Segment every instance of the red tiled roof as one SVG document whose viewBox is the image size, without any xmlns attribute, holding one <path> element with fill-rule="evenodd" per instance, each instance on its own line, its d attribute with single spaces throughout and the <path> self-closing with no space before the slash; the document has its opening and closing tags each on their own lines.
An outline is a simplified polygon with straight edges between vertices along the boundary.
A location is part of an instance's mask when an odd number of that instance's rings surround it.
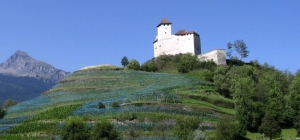
<svg viewBox="0 0 300 140">
<path fill-rule="evenodd" d="M 165 18 L 157 25 L 157 27 L 163 24 L 163 25 L 166 24 L 173 24 Z"/>
<path fill-rule="evenodd" d="M 177 35 L 181 35 L 194 34 L 198 36 L 199 36 L 199 34 L 193 31 L 189 31 L 187 32 L 184 30 L 180 30 L 176 33 L 174 34 Z"/>
<path fill-rule="evenodd" d="M 185 35 L 186 34 L 185 30 L 180 30 L 176 33 L 174 34 L 176 35 Z"/>
</svg>

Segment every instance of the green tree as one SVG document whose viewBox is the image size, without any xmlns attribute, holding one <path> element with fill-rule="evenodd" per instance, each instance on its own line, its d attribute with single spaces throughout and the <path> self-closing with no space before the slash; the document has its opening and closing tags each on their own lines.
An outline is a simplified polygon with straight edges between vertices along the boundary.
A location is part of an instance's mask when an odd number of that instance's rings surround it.
<svg viewBox="0 0 300 140">
<path fill-rule="evenodd" d="M 227 73 L 228 72 L 230 67 L 224 66 L 219 66 L 221 67 L 216 67 L 218 68 L 214 71 L 214 75 L 213 79 L 214 83 L 217 88 L 219 93 L 224 96 L 227 97 L 232 97 L 232 96 L 229 89 L 230 89 L 231 85 L 230 83 L 231 83 L 230 81 L 231 79 Z"/>
<path fill-rule="evenodd" d="M 242 60 L 240 59 L 245 58 L 249 55 L 249 51 L 246 49 L 248 48 L 246 44 L 243 40 L 235 40 L 233 44 L 229 42 L 227 45 L 228 52 L 226 53 L 229 58 L 231 59 L 235 59 Z M 234 49 L 237 54 L 237 56 L 233 56 L 232 53 L 232 49 Z"/>
<path fill-rule="evenodd" d="M 199 77 L 204 80 L 207 81 L 213 82 L 213 76 L 214 76 L 213 72 L 210 71 L 206 69 L 199 72 Z"/>
<path fill-rule="evenodd" d="M 124 67 L 128 65 L 129 61 L 128 63 L 128 58 L 125 56 L 124 56 L 121 61 L 121 63 Z"/>
<path fill-rule="evenodd" d="M 257 131 L 264 114 L 264 105 L 259 99 L 257 92 L 256 87 L 258 83 L 258 76 L 257 71 L 254 67 L 245 65 L 241 67 L 235 67 L 231 68 L 231 70 L 230 74 L 233 75 L 231 82 L 230 92 L 232 93 L 235 104 L 235 108 L 237 112 L 237 120 L 238 120 L 240 124 L 245 125 L 242 127 L 244 131 L 245 130 L 253 131 Z"/>
<path fill-rule="evenodd" d="M 279 137 L 281 133 L 281 129 L 279 123 L 268 113 L 266 113 L 262 121 L 262 123 L 259 128 L 259 130 L 260 132 L 265 134 L 266 136 L 270 137 L 270 140 L 273 138 L 278 137 Z"/>
<path fill-rule="evenodd" d="M 117 140 L 119 136 L 119 134 L 115 128 L 113 124 L 108 121 L 104 120 L 100 121 L 102 122 L 95 123 L 95 124 L 92 130 L 91 135 L 91 139 L 93 140 L 97 140 L 101 139 L 106 140 Z"/>
<path fill-rule="evenodd" d="M 16 101 L 11 99 L 7 99 L 5 103 L 4 104 L 4 108 L 8 108 L 13 106 L 17 104 L 17 102 Z"/>
<path fill-rule="evenodd" d="M 300 113 L 297 113 L 299 114 L 295 117 L 294 124 L 294 128 L 295 128 L 297 132 L 297 136 L 300 136 Z"/>
<path fill-rule="evenodd" d="M 186 73 L 193 70 L 198 62 L 198 60 L 197 56 L 195 56 L 189 53 L 185 54 L 182 54 L 182 56 L 179 63 L 177 67 L 178 72 L 185 73 Z"/>
<path fill-rule="evenodd" d="M 239 123 L 232 118 L 231 116 L 227 115 L 222 115 L 219 119 L 217 123 L 216 130 L 215 134 L 217 139 L 228 140 L 232 140 L 239 139 L 241 136 L 240 130 L 239 132 L 240 127 Z"/>
<path fill-rule="evenodd" d="M 157 71 L 158 69 L 155 62 L 151 60 L 149 61 L 148 61 L 142 64 L 141 69 L 142 71 L 153 72 Z"/>
<path fill-rule="evenodd" d="M 63 128 L 62 134 L 61 138 L 64 140 L 85 140 L 89 138 L 89 132 L 87 124 L 81 118 L 77 117 L 70 117 L 66 119 L 66 124 Z"/>
<path fill-rule="evenodd" d="M 299 113 L 300 107 L 300 71 L 299 69 L 296 73 L 294 78 L 290 86 L 289 91 L 290 91 L 288 97 L 288 105 L 291 109 L 290 114 L 290 116 L 293 116 L 294 124 L 295 125 L 296 118 L 295 117 L 300 115 L 300 111 Z"/>
<path fill-rule="evenodd" d="M 285 77 L 283 73 L 281 71 L 273 69 L 271 69 L 264 72 L 263 73 L 260 79 L 260 83 L 264 85 L 265 92 L 267 93 L 267 102 L 265 111 L 267 112 L 273 117 L 281 124 L 283 124 L 285 121 L 285 117 L 286 119 L 285 113 L 284 113 L 286 109 L 285 107 L 286 105 L 286 101 L 284 97 L 286 93 L 284 93 L 284 88 Z"/>
<path fill-rule="evenodd" d="M 183 140 L 187 140 L 188 139 L 188 135 L 195 130 L 199 128 L 199 125 L 201 121 L 199 118 L 193 117 L 183 117 L 185 118 L 181 118 L 176 120 L 176 124 L 174 128 L 174 132 L 179 138 Z"/>
<path fill-rule="evenodd" d="M 0 119 L 2 119 L 5 115 L 6 111 L 0 106 Z"/>
<path fill-rule="evenodd" d="M 128 69 L 139 70 L 140 69 L 140 65 L 138 61 L 134 59 L 132 60 L 130 60 L 127 66 Z"/>
</svg>

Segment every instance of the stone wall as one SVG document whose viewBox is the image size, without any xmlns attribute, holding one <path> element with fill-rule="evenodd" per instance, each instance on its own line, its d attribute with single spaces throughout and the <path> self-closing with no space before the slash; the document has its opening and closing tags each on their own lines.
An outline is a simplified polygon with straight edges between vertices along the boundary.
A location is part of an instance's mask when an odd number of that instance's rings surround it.
<svg viewBox="0 0 300 140">
<path fill-rule="evenodd" d="M 203 54 L 198 55 L 198 57 L 200 60 L 201 61 L 207 61 L 212 60 L 218 65 L 226 65 L 226 53 L 224 49 L 215 49 L 217 50 L 213 50 Z"/>
</svg>

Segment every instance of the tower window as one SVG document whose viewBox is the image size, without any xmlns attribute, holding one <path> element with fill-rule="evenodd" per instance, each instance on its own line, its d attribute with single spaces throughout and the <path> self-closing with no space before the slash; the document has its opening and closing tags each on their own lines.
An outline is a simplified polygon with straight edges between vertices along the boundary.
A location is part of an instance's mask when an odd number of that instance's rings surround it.
<svg viewBox="0 0 300 140">
<path fill-rule="evenodd" d="M 166 32 L 165 33 L 166 35 Z"/>
</svg>

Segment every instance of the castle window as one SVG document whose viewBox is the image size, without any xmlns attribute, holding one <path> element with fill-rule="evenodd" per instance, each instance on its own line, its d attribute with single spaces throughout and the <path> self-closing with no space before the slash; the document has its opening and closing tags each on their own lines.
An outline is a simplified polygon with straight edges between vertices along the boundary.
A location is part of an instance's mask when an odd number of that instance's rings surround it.
<svg viewBox="0 0 300 140">
<path fill-rule="evenodd" d="M 166 35 L 166 32 L 165 33 Z"/>
</svg>

